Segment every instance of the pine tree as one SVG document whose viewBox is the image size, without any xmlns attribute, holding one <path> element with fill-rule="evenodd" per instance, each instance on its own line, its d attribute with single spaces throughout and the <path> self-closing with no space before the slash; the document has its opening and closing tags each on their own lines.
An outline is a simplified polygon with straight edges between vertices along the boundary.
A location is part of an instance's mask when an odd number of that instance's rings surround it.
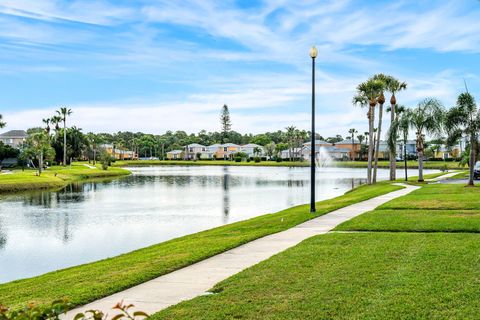
<svg viewBox="0 0 480 320">
<path fill-rule="evenodd" d="M 220 119 L 221 125 L 222 139 L 222 143 L 225 143 L 225 140 L 227 136 L 231 129 L 231 123 L 230 114 L 228 106 L 224 104 L 221 111 Z"/>
</svg>

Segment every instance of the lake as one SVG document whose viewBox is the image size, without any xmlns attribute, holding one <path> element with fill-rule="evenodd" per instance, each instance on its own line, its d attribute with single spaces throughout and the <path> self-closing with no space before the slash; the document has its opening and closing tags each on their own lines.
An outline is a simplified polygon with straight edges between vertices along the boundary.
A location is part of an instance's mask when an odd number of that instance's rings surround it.
<svg viewBox="0 0 480 320">
<path fill-rule="evenodd" d="M 174 166 L 128 168 L 134 175 L 107 181 L 72 184 L 59 191 L 31 192 L 0 196 L 0 283 L 41 274 L 51 271 L 113 256 L 184 235 L 264 214 L 278 211 L 292 206 L 309 202 L 310 176 L 309 168 L 267 167 Z M 316 200 L 328 199 L 340 195 L 358 185 L 365 183 L 366 169 L 319 168 L 317 172 Z M 388 179 L 388 169 L 379 169 L 379 180 Z M 410 170 L 409 175 L 417 175 L 417 170 Z M 399 170 L 397 175 L 402 176 L 404 171 Z"/>
</svg>

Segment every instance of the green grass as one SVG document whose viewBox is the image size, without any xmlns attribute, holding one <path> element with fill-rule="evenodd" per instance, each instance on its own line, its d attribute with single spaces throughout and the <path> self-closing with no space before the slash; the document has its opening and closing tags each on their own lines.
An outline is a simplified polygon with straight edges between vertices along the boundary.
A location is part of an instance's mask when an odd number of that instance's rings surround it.
<svg viewBox="0 0 480 320">
<path fill-rule="evenodd" d="M 358 234 L 333 234 L 313 237 L 296 246 L 217 284 L 212 291 L 216 293 L 186 301 L 155 314 L 151 319 L 424 319 L 477 318 L 480 307 L 480 269 L 477 264 L 480 253 L 480 234 L 368 233 Z"/>
<path fill-rule="evenodd" d="M 273 214 L 269 214 L 258 217 L 175 239 L 126 254 L 92 263 L 61 270 L 36 277 L 0 284 L 0 303 L 15 308 L 21 307 L 30 302 L 45 305 L 54 300 L 65 297 L 69 298 L 73 305 L 81 305 L 125 289 L 238 246 L 263 236 L 285 230 L 308 220 L 348 205 L 397 190 L 402 188 L 383 182 L 373 186 L 362 186 L 339 197 L 317 203 L 317 211 L 315 215 L 309 213 L 309 205 L 303 205 L 287 209 Z"/>
<path fill-rule="evenodd" d="M 455 175 L 448 178 L 446 178 L 450 180 L 461 179 L 468 179 L 469 177 L 469 171 L 462 171 L 460 172 Z"/>
<path fill-rule="evenodd" d="M 403 197 L 395 199 L 379 207 L 375 210 L 361 215 L 338 226 L 335 230 L 350 231 L 387 231 L 420 232 L 480 232 L 480 187 L 467 187 L 455 184 L 434 184 L 425 186 Z"/>
<path fill-rule="evenodd" d="M 130 171 L 120 168 L 108 168 L 108 170 L 102 170 L 98 164 L 95 169 L 90 168 L 80 163 L 75 163 L 70 166 L 65 167 L 59 166 L 53 166 L 44 171 L 40 176 L 36 175 L 37 171 L 28 169 L 24 171 L 20 170 L 14 170 L 12 174 L 0 174 L 0 192 L 10 192 L 63 187 L 70 182 L 96 178 L 104 178 L 121 176 L 130 174 Z"/>
</svg>

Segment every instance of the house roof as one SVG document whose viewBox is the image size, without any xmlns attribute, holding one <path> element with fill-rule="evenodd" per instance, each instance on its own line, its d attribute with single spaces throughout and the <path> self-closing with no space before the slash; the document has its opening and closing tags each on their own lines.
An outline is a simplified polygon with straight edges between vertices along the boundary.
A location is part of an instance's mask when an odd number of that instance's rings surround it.
<svg viewBox="0 0 480 320">
<path fill-rule="evenodd" d="M 5 138 L 25 138 L 28 136 L 26 132 L 27 131 L 21 130 L 13 130 L 0 134 L 0 137 Z"/>
<path fill-rule="evenodd" d="M 226 147 L 239 147 L 239 145 L 232 143 L 226 143 L 219 146 Z"/>
<path fill-rule="evenodd" d="M 352 144 L 352 140 L 350 139 L 346 139 L 344 140 L 339 142 L 333 143 L 336 145 L 350 145 Z M 359 141 L 356 139 L 354 139 L 353 142 L 355 144 L 359 144 Z"/>
<path fill-rule="evenodd" d="M 168 151 L 167 154 L 179 154 L 183 152 L 182 150 L 171 150 L 173 151 Z"/>
<path fill-rule="evenodd" d="M 187 145 L 187 147 L 192 148 L 198 147 L 203 148 L 206 146 L 196 143 L 191 144 Z"/>
<path fill-rule="evenodd" d="M 332 145 L 332 143 L 326 141 L 320 140 L 315 140 L 315 144 L 318 145 L 316 144 L 321 144 Z M 311 143 L 312 142 L 308 142 L 304 143 L 304 145 L 310 145 Z"/>
<path fill-rule="evenodd" d="M 257 144 L 251 143 L 243 145 L 240 147 L 254 148 L 256 147 L 263 148 L 262 146 Z"/>
</svg>

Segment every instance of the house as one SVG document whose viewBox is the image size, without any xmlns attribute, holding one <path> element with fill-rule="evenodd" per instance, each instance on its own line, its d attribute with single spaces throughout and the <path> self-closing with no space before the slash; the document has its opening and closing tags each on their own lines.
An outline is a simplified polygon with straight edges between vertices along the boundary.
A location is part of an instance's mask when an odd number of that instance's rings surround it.
<svg viewBox="0 0 480 320">
<path fill-rule="evenodd" d="M 2 142 L 6 145 L 10 146 L 14 148 L 19 148 L 25 141 L 28 136 L 28 134 L 23 130 L 13 130 L 0 134 L 0 142 Z"/>
<path fill-rule="evenodd" d="M 201 159 L 201 154 L 207 151 L 207 147 L 203 145 L 196 143 L 192 143 L 194 144 L 190 144 L 185 147 L 186 148 L 185 159 L 190 160 L 194 160 L 198 158 L 198 156 L 199 154 Z"/>
<path fill-rule="evenodd" d="M 361 149 L 361 145 L 359 141 L 355 139 L 351 140 L 352 139 L 347 139 L 342 141 L 334 143 L 335 148 L 346 149 L 348 150 L 348 156 L 351 160 L 358 159 L 360 154 Z"/>
<path fill-rule="evenodd" d="M 103 149 L 104 150 L 111 156 L 117 160 L 131 160 L 138 159 L 138 154 L 135 152 L 130 150 L 126 150 L 119 148 L 112 144 L 102 144 L 98 146 L 99 149 Z"/>
<path fill-rule="evenodd" d="M 251 144 L 248 144 L 240 146 L 240 152 L 246 153 L 249 158 L 255 157 L 256 156 L 260 156 L 258 157 L 264 156 L 265 152 L 264 147 L 257 144 L 249 143 Z M 257 148 L 261 151 L 257 154 L 255 152 Z"/>
<path fill-rule="evenodd" d="M 350 158 L 350 151 L 346 148 L 339 148 L 329 145 L 331 146 L 323 146 L 315 149 L 315 155 L 316 160 L 323 163 L 330 160 L 344 160 Z M 311 154 L 311 150 L 310 146 L 304 146 L 301 152 L 305 160 L 310 160 Z"/>
<path fill-rule="evenodd" d="M 434 151 L 434 158 L 448 159 L 455 158 L 459 157 L 460 153 L 460 147 L 459 145 L 451 147 L 450 148 L 444 145 L 440 145 L 437 150 L 436 148 Z"/>
<path fill-rule="evenodd" d="M 184 153 L 184 151 L 182 150 L 171 150 L 173 151 L 169 151 L 165 154 L 167 154 L 167 159 L 170 160 L 176 160 L 183 159 Z"/>
<path fill-rule="evenodd" d="M 227 159 L 232 158 L 234 154 L 240 151 L 240 146 L 236 144 L 230 143 L 224 143 L 226 144 L 221 144 L 215 153 L 215 157 L 218 159 Z"/>
<path fill-rule="evenodd" d="M 321 147 L 323 147 L 332 146 L 333 144 L 329 142 L 321 140 L 315 140 L 315 148 L 318 149 Z M 307 142 L 302 145 L 307 146 L 309 147 L 311 144 L 311 142 Z"/>
</svg>

